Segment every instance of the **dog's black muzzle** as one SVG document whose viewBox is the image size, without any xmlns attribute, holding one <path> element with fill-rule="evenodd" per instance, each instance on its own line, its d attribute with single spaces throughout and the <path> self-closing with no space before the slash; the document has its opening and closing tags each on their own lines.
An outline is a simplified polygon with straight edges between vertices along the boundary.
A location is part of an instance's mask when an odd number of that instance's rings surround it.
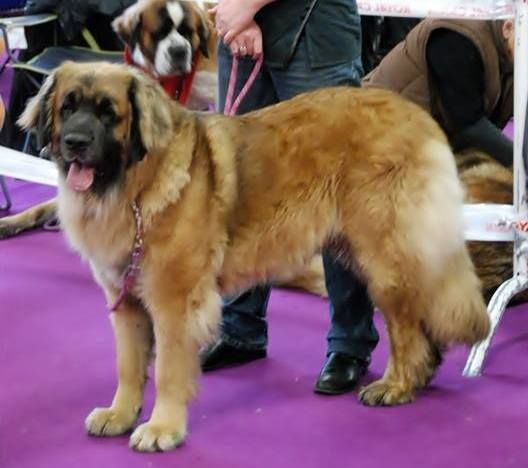
<svg viewBox="0 0 528 468">
<path fill-rule="evenodd" d="M 102 159 L 104 136 L 104 128 L 93 113 L 84 111 L 78 111 L 70 116 L 63 124 L 61 132 L 60 144 L 61 154 L 66 163 L 70 163 L 75 161 L 88 166 L 96 166 L 102 163 Z"/>
</svg>

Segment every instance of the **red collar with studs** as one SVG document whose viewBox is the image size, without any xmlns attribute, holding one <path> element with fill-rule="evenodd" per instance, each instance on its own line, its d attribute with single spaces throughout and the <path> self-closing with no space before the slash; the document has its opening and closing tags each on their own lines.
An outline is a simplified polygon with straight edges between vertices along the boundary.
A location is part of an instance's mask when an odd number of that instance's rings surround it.
<svg viewBox="0 0 528 468">
<path fill-rule="evenodd" d="M 194 53 L 191 70 L 189 73 L 181 75 L 156 76 L 148 69 L 137 64 L 133 60 L 132 55 L 129 47 L 125 45 L 124 56 L 125 63 L 140 69 L 158 81 L 170 98 L 178 101 L 181 105 L 185 106 L 189 97 L 199 61 L 200 53 Z"/>
</svg>

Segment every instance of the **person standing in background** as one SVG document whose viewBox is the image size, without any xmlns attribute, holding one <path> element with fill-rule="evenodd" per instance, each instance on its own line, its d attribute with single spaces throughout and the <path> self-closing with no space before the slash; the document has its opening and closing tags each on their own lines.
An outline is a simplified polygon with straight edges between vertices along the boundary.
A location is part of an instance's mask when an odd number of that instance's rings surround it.
<svg viewBox="0 0 528 468">
<path fill-rule="evenodd" d="M 381 62 L 363 81 L 363 86 L 386 88 L 400 94 L 428 110 L 446 132 L 455 152 L 460 152 L 467 149 L 477 149 L 508 168 L 513 162 L 513 142 L 501 131 L 513 115 L 514 20 L 481 21 L 467 20 L 427 19 L 417 25 Z"/>
<path fill-rule="evenodd" d="M 254 83 L 239 108 L 239 113 L 249 112 L 290 98 L 300 93 L 324 87 L 340 85 L 359 86 L 362 73 L 361 54 L 361 25 L 355 0 L 221 0 L 214 10 L 217 30 L 221 39 L 219 46 L 219 105 L 223 110 L 233 56 L 239 57 L 240 61 L 235 91 L 239 92 L 253 69 L 253 59 L 264 53 L 263 65 Z M 328 335 L 327 358 L 313 390 L 324 394 L 339 394 L 352 390 L 366 372 L 372 351 L 378 342 L 378 335 L 372 321 L 373 307 L 364 284 L 348 269 L 335 260 L 331 252 L 324 251 L 323 256 L 330 307 L 331 326 Z M 244 293 L 224 305 L 221 339 L 202 353 L 202 370 L 209 371 L 266 357 L 267 335 L 266 309 L 270 291 L 270 286 L 261 286 Z"/>
</svg>

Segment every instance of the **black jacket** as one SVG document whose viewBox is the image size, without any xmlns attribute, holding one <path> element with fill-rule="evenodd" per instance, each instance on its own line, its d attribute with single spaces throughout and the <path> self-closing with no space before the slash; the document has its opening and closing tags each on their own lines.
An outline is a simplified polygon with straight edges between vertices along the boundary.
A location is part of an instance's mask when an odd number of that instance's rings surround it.
<svg viewBox="0 0 528 468">
<path fill-rule="evenodd" d="M 279 67 L 286 67 L 292 54 L 296 36 L 300 34 L 305 34 L 311 65 L 314 68 L 334 65 L 351 61 L 360 56 L 361 52 L 361 27 L 356 0 L 318 0 L 315 5 L 303 29 L 303 22 L 314 0 L 288 0 L 271 2 L 257 13 L 256 20 L 262 30 L 263 36 L 265 57 L 268 65 Z"/>
<path fill-rule="evenodd" d="M 111 19 L 119 15 L 122 11 L 135 2 L 135 0 L 28 0 L 26 7 L 28 14 L 33 14 L 45 12 L 52 12 L 58 15 L 61 27 L 66 37 L 71 40 L 77 36 L 90 17 L 102 15 Z"/>
</svg>

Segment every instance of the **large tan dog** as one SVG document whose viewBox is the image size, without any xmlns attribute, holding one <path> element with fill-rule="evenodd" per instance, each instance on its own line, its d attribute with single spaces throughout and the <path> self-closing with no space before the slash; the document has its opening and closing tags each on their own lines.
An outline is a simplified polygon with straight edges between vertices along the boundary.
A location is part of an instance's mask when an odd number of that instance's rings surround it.
<svg viewBox="0 0 528 468">
<path fill-rule="evenodd" d="M 118 386 L 111 407 L 94 409 L 85 422 L 88 432 L 95 435 L 120 435 L 134 426 L 142 402 L 146 371 L 154 337 L 156 400 L 150 420 L 136 428 L 130 439 L 131 446 L 141 451 L 168 450 L 179 444 L 186 435 L 187 404 L 196 389 L 199 346 L 214 336 L 220 317 L 220 297 L 302 266 L 324 245 L 332 246 L 344 262 L 365 278 L 373 301 L 383 311 L 391 342 L 389 362 L 384 377 L 361 390 L 360 397 L 366 405 L 395 405 L 411 401 L 434 373 L 441 360 L 441 352 L 449 343 L 473 343 L 487 336 L 490 323 L 463 237 L 462 192 L 453 157 L 443 132 L 425 111 L 387 91 L 333 88 L 310 93 L 259 111 L 235 118 L 192 112 L 167 99 L 157 83 L 130 67 L 105 64 L 66 64 L 56 71 L 29 104 L 20 121 L 26 129 L 40 124 L 60 173 L 58 208 L 61 224 L 72 246 L 87 260 L 110 305 L 123 293 L 122 275 L 131 265 L 139 267 L 112 319 L 117 346 Z"/>
</svg>

